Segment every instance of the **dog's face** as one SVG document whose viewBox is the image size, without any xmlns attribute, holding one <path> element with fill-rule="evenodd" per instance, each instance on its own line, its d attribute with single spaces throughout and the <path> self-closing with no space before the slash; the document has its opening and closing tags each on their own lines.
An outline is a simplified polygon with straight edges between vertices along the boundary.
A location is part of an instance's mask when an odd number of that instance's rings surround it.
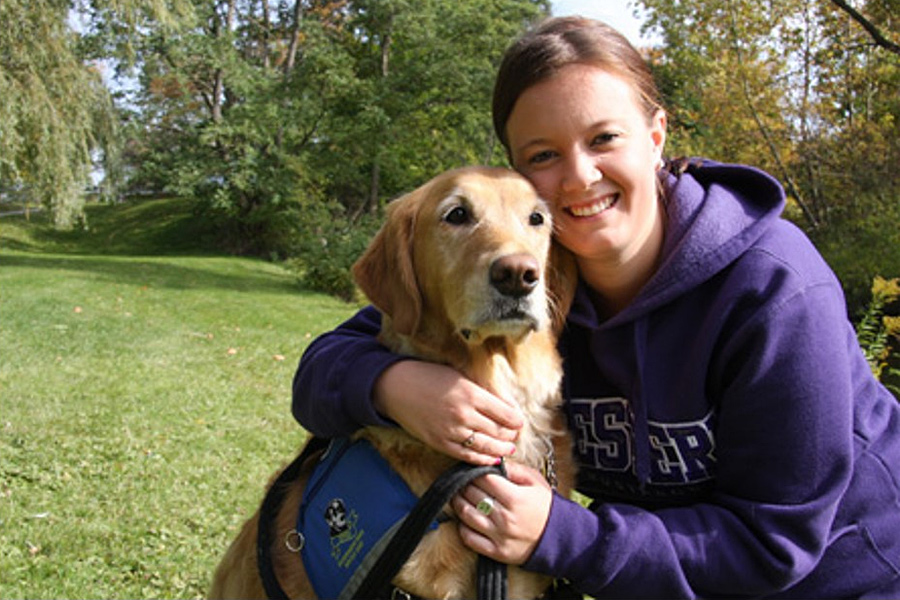
<svg viewBox="0 0 900 600">
<path fill-rule="evenodd" d="M 329 527 L 330 531 L 330 536 L 334 537 L 344 532 L 348 527 L 346 509 L 341 499 L 333 499 L 326 508 L 324 516 L 325 520 Z"/>
<path fill-rule="evenodd" d="M 549 319 L 546 270 L 551 243 L 552 223 L 549 209 L 524 178 L 509 170 L 472 167 L 446 173 L 390 204 L 386 223 L 363 256 L 353 268 L 357 282 L 373 303 L 390 318 L 394 331 L 412 337 L 427 320 L 446 322 L 465 343 L 476 344 L 493 337 L 518 338 L 533 330 L 547 327 Z"/>
</svg>

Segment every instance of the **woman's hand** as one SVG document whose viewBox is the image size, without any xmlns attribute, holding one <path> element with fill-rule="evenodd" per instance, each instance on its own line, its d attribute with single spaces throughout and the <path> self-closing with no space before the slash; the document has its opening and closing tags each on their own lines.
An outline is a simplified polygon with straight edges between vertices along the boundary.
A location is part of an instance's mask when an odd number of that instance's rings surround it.
<svg viewBox="0 0 900 600">
<path fill-rule="evenodd" d="M 452 500 L 452 506 L 460 520 L 460 534 L 464 544 L 474 551 L 506 564 L 521 565 L 531 556 L 538 544 L 547 522 L 552 502 L 552 490 L 542 474 L 535 469 L 513 462 L 507 462 L 507 478 L 493 474 L 482 476 L 469 485 Z"/>
<path fill-rule="evenodd" d="M 377 380 L 374 392 L 375 409 L 384 416 L 393 420 L 413 436 L 435 449 L 454 458 L 478 465 L 495 464 L 500 457 L 511 456 L 515 450 L 514 442 L 523 423 L 523 417 L 517 405 L 494 395 L 469 380 L 456 370 L 443 365 L 413 360 L 403 360 L 389 367 Z"/>
</svg>

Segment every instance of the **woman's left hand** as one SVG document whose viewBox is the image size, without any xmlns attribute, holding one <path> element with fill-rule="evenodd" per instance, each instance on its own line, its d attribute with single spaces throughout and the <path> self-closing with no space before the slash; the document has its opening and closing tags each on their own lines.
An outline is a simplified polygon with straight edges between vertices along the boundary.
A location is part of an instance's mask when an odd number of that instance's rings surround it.
<svg viewBox="0 0 900 600">
<path fill-rule="evenodd" d="M 552 501 L 552 490 L 542 474 L 536 470 L 514 462 L 508 462 L 506 466 L 508 478 L 493 474 L 482 476 L 469 485 L 453 498 L 452 506 L 460 520 L 460 534 L 464 544 L 474 551 L 506 564 L 520 565 L 530 557 L 542 535 L 547 522 Z"/>
</svg>

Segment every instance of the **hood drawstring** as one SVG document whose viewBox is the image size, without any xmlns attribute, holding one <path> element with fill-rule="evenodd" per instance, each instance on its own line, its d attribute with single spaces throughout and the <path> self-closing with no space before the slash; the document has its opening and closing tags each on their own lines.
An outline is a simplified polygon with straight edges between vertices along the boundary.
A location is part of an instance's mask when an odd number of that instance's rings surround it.
<svg viewBox="0 0 900 600">
<path fill-rule="evenodd" d="M 648 319 L 641 318 L 635 322 L 634 332 L 635 340 L 636 376 L 631 395 L 631 400 L 633 417 L 635 473 L 642 490 L 650 482 L 651 470 L 650 440 L 648 420 L 647 404 L 642 396 L 644 391 L 642 383 L 646 376 L 644 360 L 645 361 L 648 332 Z"/>
</svg>

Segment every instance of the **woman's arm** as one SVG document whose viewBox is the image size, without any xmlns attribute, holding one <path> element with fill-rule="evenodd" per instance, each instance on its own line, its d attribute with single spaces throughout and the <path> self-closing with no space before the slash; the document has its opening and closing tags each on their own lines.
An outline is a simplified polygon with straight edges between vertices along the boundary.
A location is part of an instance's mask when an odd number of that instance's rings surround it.
<svg viewBox="0 0 900 600">
<path fill-rule="evenodd" d="M 335 437 L 348 435 L 361 427 L 369 425 L 393 426 L 391 422 L 378 413 L 372 404 L 372 390 L 375 382 L 386 368 L 405 358 L 391 352 L 376 340 L 381 324 L 381 314 L 373 307 L 369 306 L 335 329 L 320 336 L 314 340 L 303 354 L 293 381 L 292 413 L 303 427 L 315 435 L 326 437 Z"/>
<path fill-rule="evenodd" d="M 410 434 L 442 453 L 475 464 L 492 464 L 500 457 L 512 454 L 515 440 L 522 423 L 521 412 L 515 404 L 495 396 L 467 379 L 455 369 L 394 354 L 376 340 L 381 322 L 380 315 L 374 308 L 368 307 L 334 330 L 317 338 L 303 355 L 293 382 L 293 414 L 302 426 L 316 435 L 327 437 L 346 436 L 362 426 L 401 426 Z M 473 444 L 462 444 L 473 434 Z"/>
</svg>

